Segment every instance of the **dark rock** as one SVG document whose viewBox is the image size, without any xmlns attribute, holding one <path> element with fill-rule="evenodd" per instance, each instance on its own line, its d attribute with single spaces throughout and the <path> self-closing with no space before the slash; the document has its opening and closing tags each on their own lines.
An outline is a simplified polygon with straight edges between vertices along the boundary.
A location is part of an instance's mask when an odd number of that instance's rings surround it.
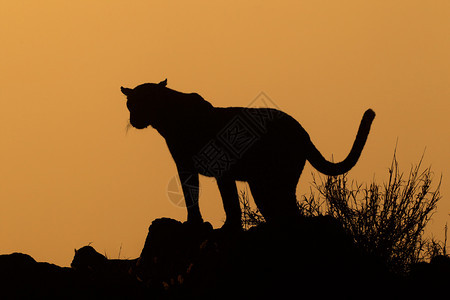
<svg viewBox="0 0 450 300">
<path fill-rule="evenodd" d="M 156 293 L 163 294 L 168 291 L 170 294 L 179 293 L 184 287 L 184 281 L 190 269 L 193 262 L 199 254 L 201 245 L 213 231 L 212 226 L 208 223 L 193 226 L 189 224 L 166 218 L 161 218 L 153 221 L 151 225 L 141 254 L 136 266 L 136 276 L 150 289 Z"/>
<path fill-rule="evenodd" d="M 144 297 L 146 292 L 144 287 L 133 274 L 133 270 L 137 260 L 128 260 L 108 259 L 103 255 L 99 253 L 91 246 L 85 246 L 75 251 L 75 255 L 73 260 L 71 266 L 74 271 L 82 280 L 80 286 L 87 290 L 91 295 L 95 295 L 95 298 L 113 297 L 114 298 L 130 298 L 132 299 Z"/>
<path fill-rule="evenodd" d="M 149 287 L 158 288 L 163 295 L 186 295 L 197 298 L 217 298 L 220 294 L 224 299 L 238 295 L 251 298 L 274 296 L 290 296 L 292 293 L 311 296 L 342 298 L 348 299 L 355 290 L 361 290 L 378 286 L 384 279 L 385 269 L 363 256 L 354 246 L 352 241 L 344 232 L 341 225 L 329 217 L 301 218 L 295 223 L 273 225 L 263 224 L 244 232 L 213 230 L 207 225 L 202 229 L 193 231 L 178 221 L 167 219 L 155 220 L 150 227 L 148 236 L 138 264 L 137 274 Z M 323 289 L 324 284 L 329 288 Z"/>
<path fill-rule="evenodd" d="M 22 253 L 14 253 L 7 255 L 0 255 L 0 298 L 3 299 L 13 298 L 18 299 L 27 299 L 50 297 L 57 297 L 70 298 L 69 295 L 78 296 L 75 291 L 76 279 L 71 269 L 67 268 L 63 268 L 52 264 L 37 262 L 30 256 Z M 67 294 L 69 291 L 74 293 Z"/>
</svg>

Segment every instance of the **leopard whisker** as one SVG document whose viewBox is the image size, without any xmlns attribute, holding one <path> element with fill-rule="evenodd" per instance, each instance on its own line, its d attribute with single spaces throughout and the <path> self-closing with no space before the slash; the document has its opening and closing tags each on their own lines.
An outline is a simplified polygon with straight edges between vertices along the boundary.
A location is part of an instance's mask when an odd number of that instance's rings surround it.
<svg viewBox="0 0 450 300">
<path fill-rule="evenodd" d="M 132 126 L 129 119 L 128 121 L 127 119 L 127 123 L 125 129 L 125 133 L 128 134 L 129 129 L 133 127 Z"/>
</svg>

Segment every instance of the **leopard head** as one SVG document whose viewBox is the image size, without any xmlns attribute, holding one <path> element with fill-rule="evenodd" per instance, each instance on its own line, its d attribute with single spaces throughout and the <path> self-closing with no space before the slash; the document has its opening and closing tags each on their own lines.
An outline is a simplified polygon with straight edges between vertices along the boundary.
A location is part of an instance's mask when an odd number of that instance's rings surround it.
<svg viewBox="0 0 450 300">
<path fill-rule="evenodd" d="M 164 104 L 163 98 L 165 97 L 166 91 L 167 79 L 157 84 L 153 83 L 146 83 L 138 86 L 133 89 L 121 87 L 121 92 L 127 96 L 127 107 L 130 113 L 130 122 L 132 126 L 138 129 L 143 129 L 149 126 L 149 125 L 154 127 L 158 122 L 158 118 L 161 118 L 161 110 Z"/>
</svg>

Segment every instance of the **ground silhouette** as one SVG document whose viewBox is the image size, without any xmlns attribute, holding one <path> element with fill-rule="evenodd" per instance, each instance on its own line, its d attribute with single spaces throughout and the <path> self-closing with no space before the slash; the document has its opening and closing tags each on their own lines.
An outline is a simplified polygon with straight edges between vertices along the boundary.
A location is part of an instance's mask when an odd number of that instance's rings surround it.
<svg viewBox="0 0 450 300">
<path fill-rule="evenodd" d="M 133 89 L 121 87 L 121 92 L 127 96 L 127 107 L 130 112 L 130 122 L 133 127 L 140 129 L 152 126 L 165 138 L 170 152 L 176 164 L 188 212 L 187 222 L 201 224 L 203 220 L 198 205 L 199 174 L 216 178 L 223 202 L 226 215 L 225 227 L 241 228 L 239 199 L 235 181 L 244 181 L 248 183 L 255 202 L 267 222 L 278 222 L 289 218 L 294 219 L 300 215 L 295 192 L 298 181 L 307 159 L 319 171 L 327 175 L 338 175 L 349 171 L 357 162 L 365 145 L 375 113 L 370 109 L 365 112 L 349 155 L 341 163 L 333 163 L 326 160 L 312 143 L 308 134 L 298 122 L 286 113 L 271 108 L 215 107 L 195 93 L 187 94 L 167 88 L 167 79 L 158 84 L 148 83 L 140 85 Z"/>
<path fill-rule="evenodd" d="M 390 273 L 383 260 L 366 254 L 355 246 L 352 237 L 345 233 L 340 223 L 330 216 L 300 218 L 284 225 L 263 223 L 246 231 L 234 232 L 213 228 L 208 222 L 196 227 L 172 219 L 164 218 L 154 220 L 150 226 L 144 247 L 139 258 L 131 260 L 109 260 L 90 246 L 81 247 L 75 254 L 71 268 L 64 268 L 51 264 L 37 262 L 28 255 L 17 253 L 0 256 L 0 298 L 31 299 L 39 298 L 90 299 L 218 299 L 266 299 L 270 297 L 282 298 L 337 299 L 421 299 L 447 292 L 447 284 L 450 279 L 450 259 L 446 256 L 438 256 L 430 262 L 413 265 L 410 273 L 402 276 Z"/>
</svg>

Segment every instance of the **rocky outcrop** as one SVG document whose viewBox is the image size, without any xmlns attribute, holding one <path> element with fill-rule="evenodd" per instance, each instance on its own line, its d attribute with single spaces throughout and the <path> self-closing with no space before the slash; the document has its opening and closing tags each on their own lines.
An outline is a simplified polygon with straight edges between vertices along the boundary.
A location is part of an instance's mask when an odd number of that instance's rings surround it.
<svg viewBox="0 0 450 300">
<path fill-rule="evenodd" d="M 340 299 L 373 299 L 414 298 L 419 295 L 423 284 L 439 287 L 439 282 L 447 282 L 450 278 L 450 259 L 446 257 L 437 258 L 430 263 L 424 263 L 413 266 L 410 276 L 402 277 L 390 274 L 382 260 L 367 255 L 359 250 L 337 221 L 330 217 L 301 218 L 294 223 L 270 225 L 264 223 L 245 231 L 231 231 L 215 229 L 208 223 L 194 226 L 166 218 L 154 220 L 151 225 L 140 257 L 134 260 L 109 260 L 90 246 L 83 247 L 76 251 L 71 268 L 63 268 L 50 264 L 37 262 L 28 255 L 17 253 L 0 256 L 1 298 L 12 295 L 16 298 L 71 298 L 172 299 L 219 299 L 289 298 Z"/>
</svg>

